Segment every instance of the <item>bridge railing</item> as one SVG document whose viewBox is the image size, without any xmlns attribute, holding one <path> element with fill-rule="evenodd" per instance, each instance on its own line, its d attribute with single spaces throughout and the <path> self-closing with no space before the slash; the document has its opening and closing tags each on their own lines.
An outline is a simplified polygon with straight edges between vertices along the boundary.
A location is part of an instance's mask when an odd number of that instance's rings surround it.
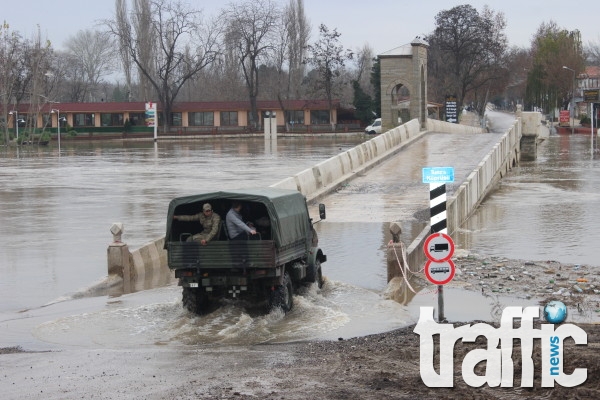
<svg viewBox="0 0 600 400">
<path fill-rule="evenodd" d="M 409 143 L 430 131 L 443 132 L 481 132 L 481 128 L 454 124 L 428 119 L 428 131 L 421 131 L 419 121 L 415 119 L 375 137 L 370 140 L 270 186 L 297 190 L 304 194 L 308 201 L 314 201 L 330 193 L 359 174 L 372 168 L 393 156 Z M 519 156 L 519 146 L 521 134 L 520 118 L 488 154 L 447 202 L 448 232 L 452 233 L 472 214 L 477 206 L 497 181 L 502 176 L 517 163 Z M 125 292 L 139 290 L 170 279 L 170 272 L 166 264 L 166 253 L 163 248 L 164 236 L 135 250 L 130 251 L 117 242 L 113 259 L 118 259 L 122 265 L 115 265 L 109 256 L 109 273 L 117 273 L 128 280 L 124 284 Z M 407 249 L 409 266 L 421 266 L 425 261 L 422 246 L 429 233 L 428 226 L 413 241 Z"/>
<path fill-rule="evenodd" d="M 419 121 L 415 119 L 377 136 L 355 147 L 317 164 L 291 177 L 271 185 L 273 187 L 285 188 L 298 190 L 310 201 L 314 201 L 330 193 L 343 184 L 353 179 L 356 175 L 372 168 L 394 155 L 406 145 L 428 131 L 421 131 Z"/>
</svg>

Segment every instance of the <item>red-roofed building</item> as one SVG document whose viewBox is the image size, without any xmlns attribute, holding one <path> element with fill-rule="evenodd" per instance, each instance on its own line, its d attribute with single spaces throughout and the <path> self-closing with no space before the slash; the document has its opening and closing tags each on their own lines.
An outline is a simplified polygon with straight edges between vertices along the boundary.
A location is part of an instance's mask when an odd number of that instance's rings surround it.
<svg viewBox="0 0 600 400">
<path fill-rule="evenodd" d="M 67 126 L 78 133 L 104 137 L 108 134 L 122 134 L 127 120 L 131 125 L 131 132 L 150 133 L 153 128 L 146 127 L 146 102 L 97 102 L 95 103 L 47 103 L 39 105 L 36 110 L 32 110 L 32 106 L 28 104 L 21 104 L 16 107 L 10 106 L 6 109 L 11 112 L 6 117 L 9 127 L 13 127 L 16 115 L 21 122 L 18 127 L 38 131 L 43 128 L 54 133 L 59 115 L 61 119 L 61 134 L 65 133 Z M 249 132 L 249 123 L 250 103 L 245 101 L 236 102 L 185 102 L 175 103 L 170 118 L 170 131 L 166 134 L 195 133 L 240 133 Z M 283 101 L 286 119 L 279 101 L 257 101 L 260 125 L 268 112 L 275 112 L 279 132 L 285 131 L 285 122 L 295 132 L 309 132 L 317 130 L 331 129 L 329 118 L 328 104 L 326 100 L 291 100 Z M 161 105 L 158 104 L 159 134 L 164 134 Z M 334 101 L 333 122 L 337 125 L 337 113 L 340 105 L 338 100 Z"/>
<path fill-rule="evenodd" d="M 594 120 L 594 126 L 597 127 L 598 115 L 600 99 L 600 66 L 587 66 L 584 72 L 578 75 L 577 80 L 578 96 L 582 101 L 578 103 L 578 110 L 580 114 L 591 115 L 591 103 L 595 104 L 594 108 L 596 113 L 596 117 Z"/>
<path fill-rule="evenodd" d="M 577 80 L 578 85 L 578 89 L 582 90 L 589 89 L 596 89 L 600 88 L 600 66 L 589 66 L 585 68 L 585 72 L 578 75 Z"/>
</svg>

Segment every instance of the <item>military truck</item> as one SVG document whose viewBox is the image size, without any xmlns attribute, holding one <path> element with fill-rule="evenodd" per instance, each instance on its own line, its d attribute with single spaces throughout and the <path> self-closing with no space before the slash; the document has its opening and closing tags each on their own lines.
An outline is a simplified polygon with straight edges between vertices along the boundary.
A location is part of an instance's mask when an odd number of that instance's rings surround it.
<svg viewBox="0 0 600 400">
<path fill-rule="evenodd" d="M 323 285 L 322 263 L 328 259 L 318 245 L 318 238 L 303 195 L 298 191 L 268 187 L 204 193 L 174 199 L 169 203 L 165 240 L 169 268 L 174 270 L 178 283 L 183 289 L 182 305 L 192 313 L 203 314 L 213 311 L 220 298 L 244 298 L 265 304 L 269 310 L 279 308 L 286 312 L 292 310 L 294 290 L 301 286 L 316 283 L 320 289 Z M 187 239 L 202 230 L 198 221 L 187 222 L 174 219 L 174 215 L 193 215 L 199 213 L 205 203 L 210 203 L 214 212 L 219 214 L 221 221 L 216 237 L 204 245 Z M 226 215 L 235 200 L 242 203 L 241 213 L 245 221 L 253 222 L 257 232 L 246 240 L 230 240 L 225 223 Z M 319 221 L 326 218 L 325 205 L 319 204 Z"/>
</svg>

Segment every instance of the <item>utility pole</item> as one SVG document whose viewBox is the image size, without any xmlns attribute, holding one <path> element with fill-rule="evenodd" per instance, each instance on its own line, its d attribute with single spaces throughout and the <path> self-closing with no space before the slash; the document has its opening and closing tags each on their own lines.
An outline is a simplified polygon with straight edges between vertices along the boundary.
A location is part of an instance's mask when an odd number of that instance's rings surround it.
<svg viewBox="0 0 600 400">
<path fill-rule="evenodd" d="M 572 118 L 571 129 L 571 134 L 574 134 L 574 130 L 575 110 L 574 108 L 575 104 L 575 70 L 572 69 L 566 66 L 564 66 L 561 68 L 566 69 L 571 71 L 573 75 L 572 84 L 572 92 L 571 107 L 571 111 L 570 113 Z"/>
</svg>

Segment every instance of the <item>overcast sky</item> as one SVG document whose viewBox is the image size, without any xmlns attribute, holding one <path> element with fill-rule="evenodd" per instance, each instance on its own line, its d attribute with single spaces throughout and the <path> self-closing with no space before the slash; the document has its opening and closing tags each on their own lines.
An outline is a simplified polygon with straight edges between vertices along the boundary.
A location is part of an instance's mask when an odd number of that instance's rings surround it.
<svg viewBox="0 0 600 400">
<path fill-rule="evenodd" d="M 510 45 L 529 47 L 533 36 L 542 22 L 555 21 L 559 27 L 570 30 L 577 29 L 581 32 L 584 45 L 600 42 L 600 6 L 596 1 L 586 0 L 573 1 L 543 0 L 463 1 L 435 0 L 408 1 L 403 0 L 304 0 L 306 14 L 313 28 L 312 41 L 316 40 L 318 27 L 322 22 L 331 30 L 335 28 L 341 33 L 340 42 L 346 47 L 354 50 L 368 44 L 379 54 L 410 42 L 417 36 L 422 36 L 433 31 L 437 12 L 468 3 L 480 11 L 486 3 L 495 11 L 504 13 L 507 22 L 506 33 Z M 55 48 L 62 49 L 67 38 L 84 29 L 94 29 L 99 21 L 114 17 L 115 0 L 20 0 L 2 0 L 2 18 L 9 23 L 11 30 L 19 31 L 24 37 L 31 38 L 39 27 L 43 38 L 50 40 Z M 189 0 L 190 4 L 202 9 L 207 16 L 216 15 L 227 1 Z M 281 4 L 287 4 L 289 0 L 275 0 Z"/>
</svg>

